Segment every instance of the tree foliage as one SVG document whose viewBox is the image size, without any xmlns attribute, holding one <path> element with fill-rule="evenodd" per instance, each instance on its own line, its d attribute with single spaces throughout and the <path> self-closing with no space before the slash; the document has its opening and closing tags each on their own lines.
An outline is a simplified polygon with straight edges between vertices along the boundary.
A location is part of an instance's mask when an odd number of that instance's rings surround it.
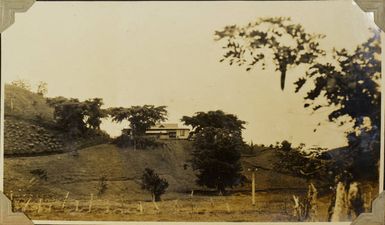
<svg viewBox="0 0 385 225">
<path fill-rule="evenodd" d="M 83 102 L 73 98 L 69 99 L 62 97 L 57 97 L 55 98 L 47 99 L 47 103 L 54 108 L 54 119 L 58 127 L 65 131 L 67 131 L 69 135 L 74 137 L 78 136 L 82 136 L 88 129 L 100 129 L 101 119 L 107 116 L 106 112 L 100 107 L 103 105 L 102 99 L 98 98 L 90 99 Z"/>
<path fill-rule="evenodd" d="M 290 151 L 292 149 L 292 145 L 289 141 L 285 140 L 281 142 L 281 149 L 284 151 Z"/>
<path fill-rule="evenodd" d="M 117 107 L 119 108 L 109 108 L 109 114 L 114 122 L 121 122 L 125 120 L 129 121 L 132 131 L 134 136 L 141 136 L 145 134 L 146 130 L 160 122 L 166 121 L 167 117 L 167 113 L 166 106 L 160 106 L 156 107 L 152 105 L 146 105 L 142 106 L 133 106 L 129 108 Z"/>
<path fill-rule="evenodd" d="M 236 115 L 231 114 L 227 114 L 220 110 L 215 110 L 217 111 L 199 112 L 195 113 L 195 115 L 190 117 L 188 116 L 183 116 L 181 120 L 185 125 L 189 125 L 193 127 L 194 131 L 191 133 L 198 133 L 204 128 L 210 127 L 215 128 L 226 129 L 234 133 L 241 134 L 242 129 L 244 129 L 246 122 L 238 119 Z"/>
<path fill-rule="evenodd" d="M 308 92 L 304 98 L 306 100 L 305 107 L 311 107 L 315 111 L 327 107 L 332 107 L 336 109 L 329 114 L 329 120 L 334 121 L 345 116 L 350 117 L 351 121 L 355 123 L 354 126 L 359 128 L 363 123 L 365 118 L 369 118 L 373 125 L 378 125 L 380 120 L 381 98 L 379 85 L 381 74 L 381 64 L 380 57 L 381 51 L 379 34 L 376 34 L 366 42 L 358 46 L 354 52 L 350 53 L 345 49 L 339 50 L 335 50 L 334 55 L 335 62 L 319 63 L 312 65 L 304 77 L 299 78 L 296 83 L 296 93 L 300 90 L 308 80 L 313 81 L 313 88 Z M 323 100 L 326 99 L 326 103 L 322 104 L 317 104 L 319 99 Z M 341 125 L 345 122 L 341 120 Z"/>
<path fill-rule="evenodd" d="M 194 149 L 192 153 L 192 158 L 191 162 L 194 170 L 198 171 L 197 178 L 197 185 L 206 186 L 210 188 L 216 188 L 219 193 L 225 193 L 226 187 L 232 187 L 240 183 L 242 177 L 241 172 L 242 168 L 240 163 L 241 149 L 243 148 L 244 144 L 240 135 L 236 135 L 228 129 L 210 127 L 206 127 L 197 132 L 194 144 Z"/>
<path fill-rule="evenodd" d="M 280 17 L 275 17 L 271 18 L 261 18 L 244 26 L 233 25 L 227 26 L 223 29 L 214 33 L 217 41 L 224 39 L 228 43 L 222 47 L 226 52 L 220 62 L 227 60 L 230 65 L 246 66 L 247 71 L 261 63 L 262 69 L 265 69 L 267 60 L 272 61 L 275 66 L 275 70 L 280 72 L 281 78 L 281 89 L 283 90 L 285 86 L 285 81 L 287 70 L 291 67 L 303 64 L 310 64 L 314 62 L 317 57 L 326 53 L 319 47 L 318 41 L 324 37 L 324 35 L 307 33 L 302 25 L 293 23 L 290 18 Z"/>
<path fill-rule="evenodd" d="M 194 116 L 184 116 L 181 120 L 185 125 L 189 125 L 193 127 L 194 143 L 193 142 L 194 149 L 192 153 L 192 158 L 191 163 L 194 170 L 198 171 L 197 178 L 198 185 L 204 186 L 217 189 L 219 193 L 225 193 L 226 187 L 231 187 L 241 183 L 241 165 L 239 161 L 242 149 L 246 146 L 242 139 L 241 132 L 246 122 L 241 120 L 235 115 L 231 114 L 227 114 L 220 110 L 215 111 L 201 112 L 194 113 Z"/>
<path fill-rule="evenodd" d="M 360 45 L 351 53 L 345 49 L 335 50 L 333 56 L 335 61 L 324 63 L 317 63 L 311 66 L 308 72 L 296 82 L 296 91 L 301 90 L 308 81 L 312 81 L 311 89 L 306 94 L 304 98 L 306 102 L 304 106 L 316 111 L 322 108 L 334 109 L 328 116 L 330 121 L 337 122 L 342 125 L 348 122 L 352 124 L 351 130 L 347 131 L 347 137 L 350 150 L 348 157 L 352 159 L 350 167 L 354 175 L 358 176 L 364 171 L 372 171 L 377 174 L 377 163 L 379 162 L 380 142 L 381 97 L 380 87 L 381 71 L 381 57 L 380 34 L 374 31 L 373 36 L 364 43 Z"/>
<path fill-rule="evenodd" d="M 85 105 L 87 106 L 86 123 L 90 128 L 95 129 L 100 129 L 100 125 L 102 121 L 101 119 L 107 117 L 108 115 L 106 111 L 101 109 L 101 107 L 103 104 L 103 100 L 100 98 L 92 98 L 94 99 L 89 99 L 84 102 Z"/>
<path fill-rule="evenodd" d="M 16 80 L 15 80 L 11 82 L 11 85 L 21 88 L 26 90 L 31 91 L 31 86 L 28 80 L 20 79 Z"/>
<path fill-rule="evenodd" d="M 160 201 L 161 199 L 161 195 L 164 194 L 169 185 L 166 179 L 162 178 L 160 178 L 158 174 L 154 172 L 154 170 L 149 168 L 145 168 L 144 172 L 141 179 L 141 185 L 142 189 L 144 189 L 150 192 L 152 196 L 153 201 Z"/>
<path fill-rule="evenodd" d="M 327 116 L 330 121 L 340 124 L 351 123 L 353 128 L 346 132 L 350 151 L 344 152 L 337 161 L 343 162 L 344 167 L 357 177 L 364 171 L 373 171 L 376 175 L 379 160 L 380 138 L 380 122 L 381 96 L 379 88 L 381 69 L 380 53 L 381 53 L 379 31 L 374 31 L 373 37 L 369 38 L 365 43 L 361 44 L 352 52 L 345 49 L 334 50 L 332 59 L 325 57 L 326 51 L 320 48 L 319 42 L 325 35 L 311 34 L 307 33 L 301 25 L 292 23 L 290 18 L 279 18 L 261 18 L 256 21 L 245 26 L 232 25 L 226 27 L 222 30 L 215 33 L 217 41 L 225 39 L 228 44 L 223 47 L 226 51 L 221 61 L 228 60 L 231 65 L 236 64 L 240 66 L 246 66 L 247 71 L 261 63 L 263 70 L 270 54 L 276 70 L 281 73 L 281 88 L 283 89 L 287 69 L 291 67 L 306 64 L 308 69 L 305 75 L 299 78 L 295 83 L 296 88 L 295 92 L 305 89 L 309 90 L 304 97 L 305 101 L 304 107 L 316 111 L 324 108 L 333 111 Z M 294 155 L 285 153 L 289 158 L 296 158 L 299 166 L 308 160 L 300 161 L 305 158 L 300 154 Z M 325 171 L 337 171 L 334 176 L 342 170 L 330 168 L 336 165 L 330 165 L 328 170 L 325 165 Z M 295 160 L 290 160 L 289 164 L 294 165 Z"/>
<path fill-rule="evenodd" d="M 40 81 L 37 87 L 37 92 L 36 90 L 37 94 L 38 94 L 42 96 L 45 96 L 48 92 L 48 84 L 46 82 Z"/>
</svg>

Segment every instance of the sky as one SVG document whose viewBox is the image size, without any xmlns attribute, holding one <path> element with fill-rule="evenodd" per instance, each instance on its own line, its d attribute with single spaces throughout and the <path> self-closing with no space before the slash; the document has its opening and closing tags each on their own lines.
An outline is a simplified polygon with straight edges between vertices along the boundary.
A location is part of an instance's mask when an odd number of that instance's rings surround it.
<svg viewBox="0 0 385 225">
<path fill-rule="evenodd" d="M 262 144 L 270 144 L 287 139 L 295 145 L 302 143 L 331 148 L 343 146 L 346 142 L 344 133 L 349 127 L 339 127 L 327 121 L 328 110 L 315 113 L 303 108 L 303 92 L 295 95 L 293 82 L 305 72 L 304 68 L 295 68 L 288 71 L 285 91 L 280 90 L 279 80 L 280 76 L 272 67 L 264 71 L 256 68 L 248 72 L 244 69 L 219 62 L 224 52 L 221 43 L 214 40 L 214 32 L 228 25 L 244 25 L 261 17 L 280 16 L 291 17 L 294 22 L 302 24 L 307 32 L 325 34 L 326 38 L 321 41 L 321 47 L 330 52 L 334 47 L 352 50 L 370 36 L 369 28 L 375 26 L 368 15 L 363 12 L 351 1 L 276 2 L 217 2 L 37 2 L 25 13 L 16 14 L 16 23 L 2 33 L 2 76 L 5 82 L 24 78 L 33 84 L 43 81 L 48 83 L 48 97 L 58 96 L 73 97 L 83 100 L 96 97 L 102 97 L 106 107 L 141 105 L 148 104 L 168 106 L 169 122 L 179 122 L 183 115 L 192 115 L 196 112 L 220 109 L 228 113 L 235 114 L 247 123 L 243 134 L 245 141 Z M 102 128 L 115 137 L 126 124 L 115 124 L 104 120 Z M 317 127 L 318 122 L 322 122 L 321 126 Z"/>
</svg>

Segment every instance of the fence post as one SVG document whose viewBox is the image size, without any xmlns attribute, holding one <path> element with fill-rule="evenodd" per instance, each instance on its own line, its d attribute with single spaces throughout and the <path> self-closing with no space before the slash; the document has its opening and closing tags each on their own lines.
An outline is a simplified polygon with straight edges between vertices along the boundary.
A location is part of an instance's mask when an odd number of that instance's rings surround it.
<svg viewBox="0 0 385 225">
<path fill-rule="evenodd" d="M 141 201 L 139 201 L 139 210 L 142 215 L 143 212 L 143 206 Z"/>
<path fill-rule="evenodd" d="M 93 195 L 91 192 L 90 197 L 89 208 L 88 212 L 91 213 L 92 209 Z"/>
<path fill-rule="evenodd" d="M 78 212 L 79 210 L 79 200 L 75 200 L 75 212 Z"/>
<path fill-rule="evenodd" d="M 66 208 L 65 207 L 65 204 L 69 196 L 69 192 L 68 191 L 63 201 L 62 205 L 62 209 Z"/>
<path fill-rule="evenodd" d="M 194 190 L 192 190 L 190 195 L 191 199 L 190 197 L 191 205 L 191 216 L 193 214 L 194 210 L 193 200 Z"/>
<path fill-rule="evenodd" d="M 52 205 L 52 203 L 49 204 L 48 212 L 51 213 Z"/>
<path fill-rule="evenodd" d="M 23 212 L 26 211 L 27 208 L 31 200 L 31 198 L 29 198 L 26 203 L 22 209 Z"/>
<path fill-rule="evenodd" d="M 39 214 L 41 211 L 42 199 L 40 198 L 39 200 L 37 212 Z"/>
<path fill-rule="evenodd" d="M 177 198 L 174 202 L 174 206 L 175 212 L 176 212 L 180 211 L 178 209 L 178 200 Z"/>
<path fill-rule="evenodd" d="M 230 213 L 231 212 L 230 207 L 228 203 L 226 203 L 226 207 L 227 213 Z"/>
<path fill-rule="evenodd" d="M 252 205 L 255 206 L 255 172 L 253 169 L 252 174 Z"/>
<path fill-rule="evenodd" d="M 215 205 L 213 200 L 211 196 L 210 199 L 211 208 L 212 207 L 216 206 Z"/>
<path fill-rule="evenodd" d="M 107 213 L 111 212 L 110 211 L 110 203 L 108 199 L 106 204 L 107 204 L 106 214 Z"/>
</svg>

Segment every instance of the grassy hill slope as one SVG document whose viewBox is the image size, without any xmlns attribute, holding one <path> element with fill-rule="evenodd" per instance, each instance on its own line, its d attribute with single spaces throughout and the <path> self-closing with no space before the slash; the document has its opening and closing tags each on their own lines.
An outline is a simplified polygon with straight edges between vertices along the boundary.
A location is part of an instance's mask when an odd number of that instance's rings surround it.
<svg viewBox="0 0 385 225">
<path fill-rule="evenodd" d="M 69 153 L 43 156 L 8 158 L 5 162 L 5 191 L 23 194 L 32 193 L 44 195 L 49 193 L 55 196 L 63 196 L 67 191 L 71 191 L 71 196 L 88 197 L 91 193 L 96 194 L 100 186 L 101 177 L 105 175 L 107 182 L 107 190 L 104 196 L 124 196 L 132 200 L 149 199 L 149 195 L 140 189 L 140 179 L 144 168 L 148 167 L 152 168 L 163 177 L 167 179 L 170 185 L 166 196 L 173 197 L 178 193 L 187 193 L 193 189 L 203 189 L 195 185 L 195 176 L 190 166 L 185 165 L 190 158 L 190 154 L 192 150 L 191 141 L 166 141 L 166 147 L 149 150 L 119 149 L 113 145 L 107 144 L 95 146 L 81 150 L 77 157 Z M 278 173 L 273 170 L 274 151 L 259 152 L 256 156 L 242 157 L 242 164 L 245 176 L 249 179 L 251 175 L 247 169 L 258 164 L 261 169 L 256 173 L 257 188 L 259 190 L 300 189 L 306 188 L 306 182 L 302 179 Z M 30 172 L 37 169 L 47 171 L 47 180 L 41 179 Z M 246 183 L 243 187 L 237 187 L 237 191 L 250 191 L 250 184 Z"/>
<path fill-rule="evenodd" d="M 40 155 L 64 152 L 88 146 L 104 143 L 108 142 L 108 137 L 102 133 L 98 134 L 96 133 L 92 136 L 85 138 L 81 138 L 74 140 L 69 140 L 61 130 L 57 129 L 54 123 L 53 118 L 54 109 L 47 104 L 46 100 L 43 96 L 13 85 L 5 84 L 5 107 L 4 136 L 4 152 L 6 156 Z"/>
<path fill-rule="evenodd" d="M 44 97 L 42 96 L 22 88 L 12 85 L 6 84 L 4 90 L 5 94 L 4 113 L 6 117 L 11 116 L 16 117 L 27 120 L 42 119 L 46 121 L 53 121 L 53 111 L 54 109 L 48 106 Z"/>
<path fill-rule="evenodd" d="M 44 195 L 49 194 L 56 196 L 62 196 L 69 190 L 72 196 L 89 196 L 90 193 L 97 194 L 101 177 L 105 176 L 107 180 L 107 190 L 105 195 L 111 195 L 116 196 L 129 194 L 129 198 L 134 199 L 138 198 L 142 199 L 143 192 L 140 188 L 140 180 L 143 170 L 147 167 L 155 169 L 157 173 L 166 178 L 170 185 L 169 192 L 186 192 L 195 187 L 194 181 L 195 177 L 191 169 L 184 166 L 185 161 L 189 159 L 189 152 L 191 149 L 191 143 L 187 141 L 170 141 L 165 148 L 146 150 L 120 149 L 112 145 L 105 144 L 92 147 L 81 150 L 77 156 L 69 153 L 32 157 L 23 157 L 7 158 L 5 161 L 5 190 L 22 193 L 31 193 Z M 47 180 L 38 177 L 30 172 L 37 169 L 43 170 L 47 172 Z"/>
</svg>

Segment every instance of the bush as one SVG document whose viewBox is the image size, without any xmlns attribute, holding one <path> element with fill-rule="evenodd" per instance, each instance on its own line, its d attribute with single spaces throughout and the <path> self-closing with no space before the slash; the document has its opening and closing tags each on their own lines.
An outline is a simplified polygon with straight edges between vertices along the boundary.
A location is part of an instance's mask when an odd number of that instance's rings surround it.
<svg viewBox="0 0 385 225">
<path fill-rule="evenodd" d="M 107 182 L 107 180 L 105 176 L 102 176 L 99 180 L 98 195 L 100 196 L 104 194 L 108 187 L 107 184 L 106 180 Z"/>
<path fill-rule="evenodd" d="M 30 173 L 34 175 L 39 177 L 41 179 L 47 181 L 48 177 L 47 175 L 47 171 L 43 169 L 33 169 L 35 170 L 31 170 Z"/>
<path fill-rule="evenodd" d="M 132 145 L 132 141 L 130 136 L 126 134 L 123 134 L 113 140 L 113 144 L 117 145 L 120 148 L 126 148 Z"/>
<path fill-rule="evenodd" d="M 289 151 L 293 148 L 291 146 L 292 144 L 286 140 L 285 140 L 281 142 L 281 149 L 285 151 Z"/>
<path fill-rule="evenodd" d="M 166 179 L 162 178 L 160 178 L 158 174 L 156 174 L 153 170 L 149 168 L 145 168 L 144 172 L 142 176 L 142 189 L 149 191 L 151 193 L 153 202 L 154 201 L 160 201 L 161 199 L 161 195 L 164 194 L 169 185 Z"/>
<path fill-rule="evenodd" d="M 134 138 L 131 136 L 127 134 L 122 134 L 113 141 L 114 144 L 121 148 L 134 147 L 140 149 L 144 149 L 162 147 L 165 145 L 162 143 L 158 142 L 156 137 L 143 136 L 139 136 Z"/>
</svg>

